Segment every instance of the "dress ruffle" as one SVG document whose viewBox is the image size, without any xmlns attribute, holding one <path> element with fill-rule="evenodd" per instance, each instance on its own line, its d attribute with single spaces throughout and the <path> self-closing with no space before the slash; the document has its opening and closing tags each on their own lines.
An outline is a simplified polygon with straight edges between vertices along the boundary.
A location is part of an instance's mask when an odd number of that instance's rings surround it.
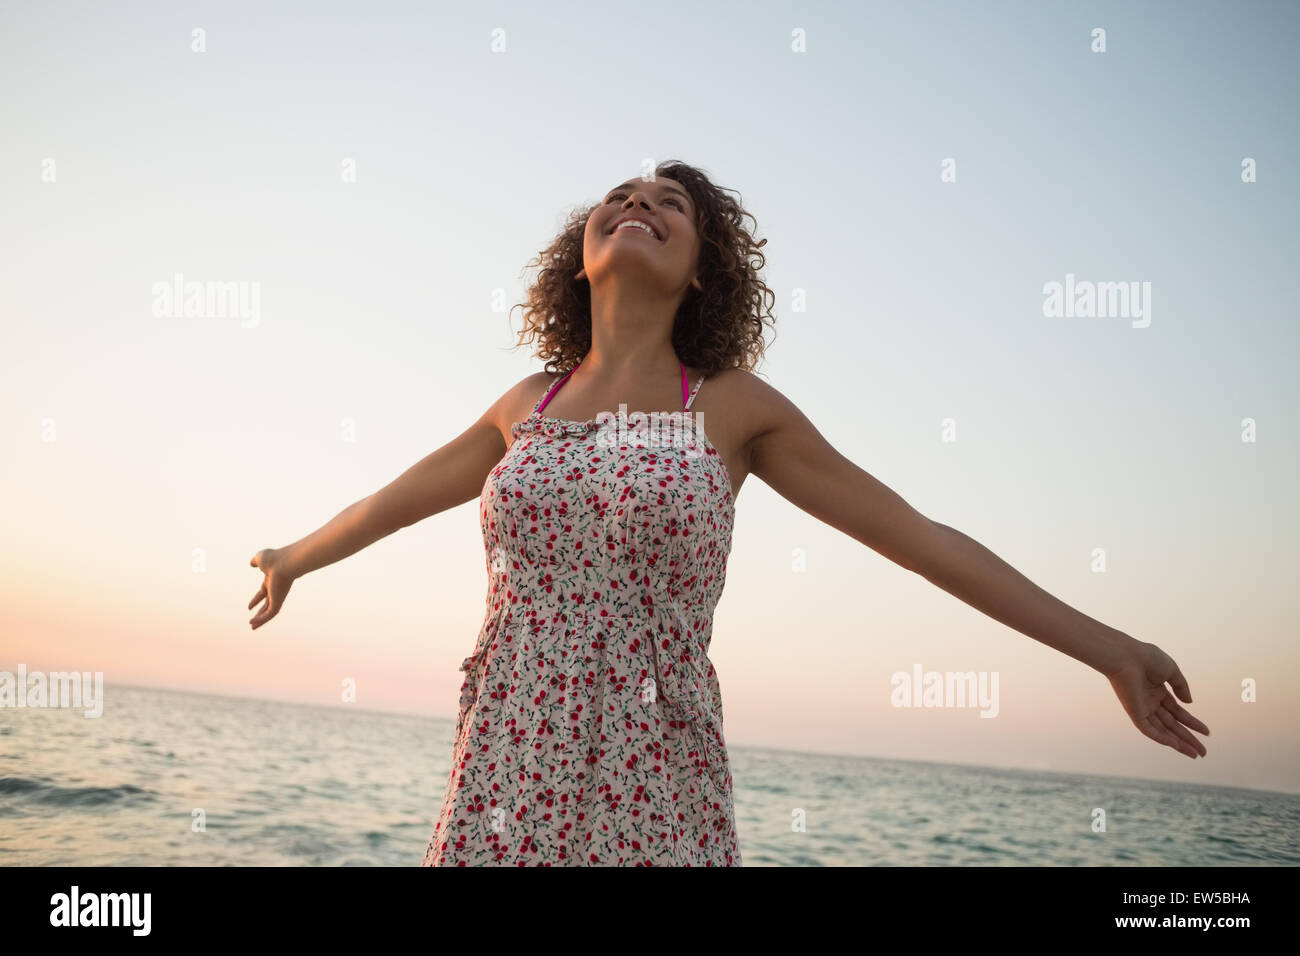
<svg viewBox="0 0 1300 956">
<path fill-rule="evenodd" d="M 580 422 L 543 417 L 535 412 L 523 421 L 512 423 L 512 438 L 516 439 L 528 432 L 541 432 L 553 438 L 576 437 L 583 437 L 599 428 L 601 424 L 599 418 Z"/>
</svg>

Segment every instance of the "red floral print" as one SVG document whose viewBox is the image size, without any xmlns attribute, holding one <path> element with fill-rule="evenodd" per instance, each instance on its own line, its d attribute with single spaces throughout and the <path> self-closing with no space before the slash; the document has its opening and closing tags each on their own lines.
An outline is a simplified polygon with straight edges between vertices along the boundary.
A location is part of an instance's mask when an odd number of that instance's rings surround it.
<svg viewBox="0 0 1300 956">
<path fill-rule="evenodd" d="M 615 422 L 562 420 L 542 416 L 543 395 L 525 421 L 513 424 L 511 448 L 485 479 L 479 507 L 489 576 L 486 615 L 472 654 L 465 660 L 451 771 L 440 813 L 421 865 L 612 866 L 740 866 L 741 858 L 734 819 L 731 770 L 723 733 L 721 689 L 708 655 L 714 610 L 723 589 L 735 515 L 728 470 L 702 429 L 693 450 L 635 440 L 617 444 L 605 433 Z"/>
</svg>

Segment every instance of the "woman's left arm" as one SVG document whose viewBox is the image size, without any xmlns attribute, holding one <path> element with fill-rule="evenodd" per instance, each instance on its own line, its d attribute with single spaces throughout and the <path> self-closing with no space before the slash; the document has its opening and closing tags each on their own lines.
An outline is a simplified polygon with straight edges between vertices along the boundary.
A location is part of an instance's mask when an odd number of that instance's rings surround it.
<svg viewBox="0 0 1300 956">
<path fill-rule="evenodd" d="M 838 452 L 788 399 L 753 376 L 744 385 L 750 438 L 746 446 L 748 469 L 790 502 L 998 621 L 1093 668 L 1107 678 L 1134 725 L 1146 736 L 1193 758 L 1208 751 L 1187 729 L 1209 736 L 1209 728 L 1177 703 L 1193 701 L 1187 682 L 1173 660 L 1156 645 L 1137 640 L 1076 610 L 1041 588 L 968 535 L 922 516 L 897 494 Z"/>
</svg>

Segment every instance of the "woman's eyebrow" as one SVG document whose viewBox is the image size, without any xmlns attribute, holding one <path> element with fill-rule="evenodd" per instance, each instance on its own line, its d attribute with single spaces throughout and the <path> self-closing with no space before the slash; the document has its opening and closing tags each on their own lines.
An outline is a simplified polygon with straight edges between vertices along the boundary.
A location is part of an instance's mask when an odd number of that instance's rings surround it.
<svg viewBox="0 0 1300 956">
<path fill-rule="evenodd" d="M 666 191 L 678 194 L 687 200 L 693 206 L 689 195 L 677 187 L 664 183 L 661 188 Z M 628 181 L 618 186 L 614 187 L 607 192 L 606 196 L 616 191 L 633 187 L 639 181 Z M 641 181 L 642 186 L 647 184 Z"/>
</svg>

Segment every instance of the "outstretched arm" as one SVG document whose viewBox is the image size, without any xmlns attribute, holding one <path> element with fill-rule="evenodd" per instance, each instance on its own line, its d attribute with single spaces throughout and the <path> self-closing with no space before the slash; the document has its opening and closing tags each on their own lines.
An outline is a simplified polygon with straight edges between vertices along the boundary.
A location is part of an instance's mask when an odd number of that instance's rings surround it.
<svg viewBox="0 0 1300 956">
<path fill-rule="evenodd" d="M 296 578 L 351 555 L 402 528 L 478 497 L 487 475 L 506 452 L 505 437 L 512 410 L 528 399 L 548 376 L 536 372 L 505 393 L 474 423 L 457 437 L 414 464 L 385 487 L 345 508 L 325 525 L 286 548 L 263 548 L 252 557 L 249 564 L 262 570 L 265 578 L 247 607 L 262 605 L 249 623 L 254 630 L 276 616 Z"/>
<path fill-rule="evenodd" d="M 750 471 L 793 504 L 1002 623 L 1093 668 L 1107 678 L 1135 726 L 1146 736 L 1193 758 L 1206 753 L 1206 748 L 1187 728 L 1209 735 L 1208 727 L 1185 710 L 1174 697 L 1191 704 L 1190 687 L 1172 659 L 1153 644 L 1141 642 L 1082 613 L 1043 590 L 982 545 L 961 532 L 926 518 L 890 489 L 836 451 L 790 400 L 755 377 L 744 386 L 752 392 L 748 458 Z"/>
</svg>

